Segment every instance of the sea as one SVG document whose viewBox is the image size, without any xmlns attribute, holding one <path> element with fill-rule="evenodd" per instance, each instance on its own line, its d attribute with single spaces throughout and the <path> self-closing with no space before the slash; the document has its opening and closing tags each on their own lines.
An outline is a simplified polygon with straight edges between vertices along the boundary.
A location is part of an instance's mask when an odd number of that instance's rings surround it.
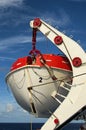
<svg viewBox="0 0 86 130">
<path fill-rule="evenodd" d="M 0 130 L 40 130 L 40 129 L 43 124 L 44 123 L 32 123 L 34 124 L 26 123 L 0 123 Z M 69 123 L 68 125 L 61 129 L 62 130 L 79 130 L 79 127 L 82 125 L 79 123 Z"/>
</svg>

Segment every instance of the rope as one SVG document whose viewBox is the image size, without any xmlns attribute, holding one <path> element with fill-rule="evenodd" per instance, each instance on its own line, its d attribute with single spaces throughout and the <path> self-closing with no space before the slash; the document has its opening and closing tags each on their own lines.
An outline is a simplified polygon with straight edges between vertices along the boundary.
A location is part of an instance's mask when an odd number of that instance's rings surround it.
<svg viewBox="0 0 86 130">
<path fill-rule="evenodd" d="M 63 40 L 63 42 L 64 46 L 70 58 L 70 59 L 72 63 L 72 58 L 68 50 L 66 45 L 65 44 Z"/>
<path fill-rule="evenodd" d="M 34 69 L 35 68 L 32 68 L 33 72 L 39 77 L 41 77 L 46 80 L 48 80 L 50 77 L 50 75 L 45 76 L 37 73 Z"/>
<path fill-rule="evenodd" d="M 57 35 L 57 34 L 54 30 L 49 27 L 44 23 L 41 24 L 43 24 L 51 31 L 55 34 Z M 71 60 L 72 60 L 72 59 L 68 50 L 64 42 L 63 43 L 65 48 Z M 46 34 L 46 36 L 47 36 L 47 35 Z"/>
<path fill-rule="evenodd" d="M 46 107 L 46 110 L 52 115 L 56 118 L 57 118 L 56 115 L 54 115 L 52 111 L 48 109 L 50 108 Z M 47 106 L 42 102 L 32 93 L 33 98 L 36 98 L 38 101 L 40 103 L 45 106 Z M 47 97 L 42 93 L 40 93 L 43 97 L 44 95 L 44 97 L 47 101 Z M 38 92 L 34 90 L 32 91 L 34 91 L 38 93 L 40 92 Z M 48 99 L 48 101 L 49 101 L 49 100 Z"/>
<path fill-rule="evenodd" d="M 36 87 L 40 87 L 38 86 L 43 87 L 41 86 L 53 83 L 60 81 L 63 81 L 61 80 L 56 80 L 58 81 L 47 82 L 49 83 L 45 83 L 38 85 L 40 84 L 36 85 L 30 86 L 31 88 Z"/>
<path fill-rule="evenodd" d="M 30 113 L 30 130 L 34 129 L 33 128 L 32 116 Z"/>
<path fill-rule="evenodd" d="M 60 81 L 61 82 L 65 82 L 63 81 L 68 79 L 71 80 L 76 77 L 83 76 L 81 75 L 86 75 L 86 73 L 82 73 L 84 74 L 74 75 L 76 76 L 71 76 L 67 78 L 65 78 L 61 80 L 54 80 L 50 82 L 36 85 L 29 86 L 31 87 L 29 88 L 34 87 L 39 87 L 40 85 L 40 87 L 48 85 L 49 88 L 49 85 L 48 84 L 56 83 Z M 24 85 L 26 77 L 25 79 L 25 69 L 24 72 L 23 76 L 19 82 L 16 82 L 13 74 L 12 77 L 15 84 L 18 89 L 22 89 Z M 70 85 L 73 87 L 78 86 L 76 85 L 80 85 L 81 84 L 76 84 L 74 85 Z M 36 72 L 35 71 L 33 72 L 37 74 L 35 75 L 42 76 L 40 75 Z M 46 77 L 48 78 L 43 78 L 47 80 L 47 79 L 51 77 Z M 22 85 L 20 87 L 19 83 L 20 85 L 22 81 Z M 86 83 L 86 82 L 81 83 L 83 84 Z M 27 69 L 27 71 L 28 71 L 28 70 Z M 29 74 L 28 73 L 28 75 L 29 75 Z M 31 79 L 31 78 L 30 77 L 30 79 Z M 32 84 L 32 83 L 31 82 L 31 84 Z"/>
<path fill-rule="evenodd" d="M 14 81 L 14 83 L 15 83 L 17 88 L 20 89 L 22 89 L 24 85 L 26 77 L 25 79 L 25 69 L 24 72 L 23 76 L 19 82 L 16 82 L 13 74 L 12 73 L 12 77 Z M 20 85 L 22 81 L 22 85 L 20 87 L 19 83 Z"/>
<path fill-rule="evenodd" d="M 54 75 L 52 70 L 51 67 L 50 67 L 46 64 L 44 59 L 43 56 L 40 56 L 40 62 L 44 65 L 48 72 L 50 76 L 53 80 L 57 80 L 56 76 Z"/>
</svg>

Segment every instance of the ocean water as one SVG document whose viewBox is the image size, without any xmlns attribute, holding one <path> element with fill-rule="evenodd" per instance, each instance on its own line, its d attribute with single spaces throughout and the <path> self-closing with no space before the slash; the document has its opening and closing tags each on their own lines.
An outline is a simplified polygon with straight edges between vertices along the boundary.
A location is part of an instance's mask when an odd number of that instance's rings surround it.
<svg viewBox="0 0 86 130">
<path fill-rule="evenodd" d="M 34 123 L 33 122 L 32 127 L 30 123 L 0 123 L 0 130 L 37 130 L 40 129 L 43 124 L 44 123 Z M 79 130 L 79 127 L 82 125 L 78 123 L 70 123 L 61 130 Z M 33 129 L 31 129 L 31 128 L 32 128 Z"/>
</svg>

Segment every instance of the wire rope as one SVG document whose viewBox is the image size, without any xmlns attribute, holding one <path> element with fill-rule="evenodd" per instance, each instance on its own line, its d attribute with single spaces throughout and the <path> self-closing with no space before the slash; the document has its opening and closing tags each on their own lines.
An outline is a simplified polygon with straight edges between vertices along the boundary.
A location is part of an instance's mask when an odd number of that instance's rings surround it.
<svg viewBox="0 0 86 130">
<path fill-rule="evenodd" d="M 46 107 L 46 110 L 52 115 L 56 118 L 57 118 L 56 115 L 54 115 L 52 111 L 48 109 L 50 108 Z M 42 105 L 47 106 L 42 102 L 32 93 L 32 96 L 38 100 L 38 103 L 39 101 Z"/>
<path fill-rule="evenodd" d="M 16 78 L 15 80 L 14 75 L 12 75 L 14 83 L 15 83 L 17 88 L 20 89 L 22 89 L 24 85 L 26 79 L 25 78 L 25 69 L 24 72 L 23 76 L 20 81 L 16 82 Z M 20 85 L 22 81 L 22 85 L 20 87 Z"/>
</svg>

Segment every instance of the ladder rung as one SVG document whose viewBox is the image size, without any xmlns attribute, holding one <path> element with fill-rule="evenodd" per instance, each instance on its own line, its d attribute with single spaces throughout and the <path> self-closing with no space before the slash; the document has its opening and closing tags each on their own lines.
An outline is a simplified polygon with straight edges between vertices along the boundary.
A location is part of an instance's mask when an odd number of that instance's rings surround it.
<svg viewBox="0 0 86 130">
<path fill-rule="evenodd" d="M 69 91 L 70 91 L 71 85 L 63 82 L 60 84 L 60 88 L 61 87 Z M 68 87 L 66 86 L 70 86 L 70 88 Z"/>
<path fill-rule="evenodd" d="M 57 101 L 61 104 L 62 102 L 65 98 L 66 97 L 62 95 L 57 93 L 58 92 L 54 91 L 51 96 Z"/>
<path fill-rule="evenodd" d="M 58 95 L 64 98 L 67 97 L 63 95 L 58 93 Z"/>
</svg>

